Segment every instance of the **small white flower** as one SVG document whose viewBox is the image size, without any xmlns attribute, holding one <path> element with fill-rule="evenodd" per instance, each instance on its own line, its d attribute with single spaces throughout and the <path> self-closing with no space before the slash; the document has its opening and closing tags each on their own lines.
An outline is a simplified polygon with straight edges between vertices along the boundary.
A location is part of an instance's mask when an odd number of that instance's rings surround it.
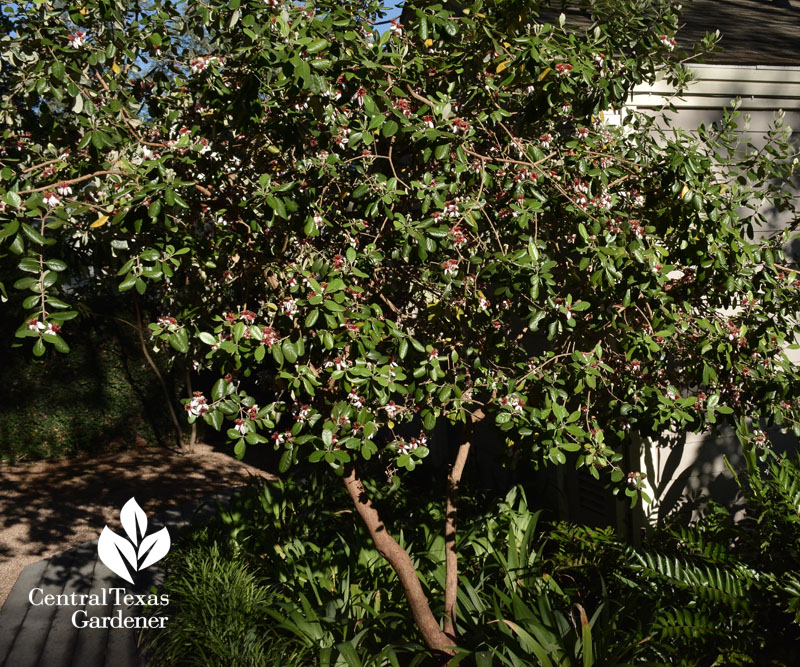
<svg viewBox="0 0 800 667">
<path fill-rule="evenodd" d="M 71 34 L 68 40 L 71 47 L 78 49 L 82 47 L 85 43 L 86 33 L 83 31 L 78 31 Z"/>
<path fill-rule="evenodd" d="M 442 266 L 443 268 L 443 272 L 445 276 L 453 276 L 457 274 L 458 270 L 458 261 L 454 259 L 449 259 L 444 262 Z"/>
<path fill-rule="evenodd" d="M 201 392 L 194 392 L 193 398 L 190 401 L 184 408 L 193 416 L 201 416 L 207 413 L 209 409 L 206 399 Z"/>
<path fill-rule="evenodd" d="M 348 399 L 353 407 L 360 408 L 364 407 L 364 398 L 360 396 L 354 388 L 348 395 Z"/>
<path fill-rule="evenodd" d="M 286 298 L 282 305 L 283 312 L 289 317 L 293 318 L 297 311 L 297 303 L 295 299 L 290 298 Z"/>
<path fill-rule="evenodd" d="M 43 200 L 45 204 L 52 208 L 53 208 L 59 205 L 60 201 L 53 192 L 49 192 L 44 195 Z"/>
<path fill-rule="evenodd" d="M 70 186 L 65 183 L 61 183 L 56 189 L 58 194 L 64 196 L 68 196 L 72 194 L 72 190 Z"/>
<path fill-rule="evenodd" d="M 658 37 L 660 41 L 670 52 L 674 49 L 676 45 L 676 40 L 673 38 L 668 38 L 665 34 Z"/>
</svg>

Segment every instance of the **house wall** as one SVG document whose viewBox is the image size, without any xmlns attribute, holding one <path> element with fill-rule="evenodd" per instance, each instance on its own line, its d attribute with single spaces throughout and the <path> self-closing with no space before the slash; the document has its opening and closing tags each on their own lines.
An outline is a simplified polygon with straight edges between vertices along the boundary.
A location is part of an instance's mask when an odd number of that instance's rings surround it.
<svg viewBox="0 0 800 667">
<path fill-rule="evenodd" d="M 698 79 L 681 98 L 671 97 L 671 89 L 663 82 L 635 89 L 630 105 L 640 110 L 657 112 L 670 102 L 677 110 L 666 115 L 672 126 L 688 130 L 696 129 L 701 123 L 709 124 L 722 118 L 722 109 L 737 97 L 741 98 L 740 112 L 751 116 L 748 124 L 740 123 L 742 139 L 750 139 L 756 147 L 764 146 L 766 133 L 778 109 L 785 111 L 784 124 L 799 130 L 791 135 L 800 146 L 800 67 L 788 67 L 700 65 L 692 67 Z M 648 492 L 653 501 L 643 506 L 644 519 L 651 523 L 676 512 L 687 512 L 695 516 L 707 497 L 729 505 L 735 504 L 738 488 L 725 463 L 726 458 L 736 471 L 744 467 L 738 440 L 730 427 L 724 427 L 716 432 L 680 434 L 666 431 L 658 438 L 643 439 L 638 443 L 641 454 L 641 470 L 647 473 Z M 756 238 L 774 234 L 785 226 L 789 218 L 766 211 L 767 223 L 753 232 Z M 775 446 L 784 451 L 797 448 L 796 439 L 780 433 L 776 428 L 766 431 Z M 788 260 L 800 261 L 800 239 L 794 239 L 784 248 Z M 800 351 L 786 351 L 794 363 L 800 363 Z"/>
</svg>

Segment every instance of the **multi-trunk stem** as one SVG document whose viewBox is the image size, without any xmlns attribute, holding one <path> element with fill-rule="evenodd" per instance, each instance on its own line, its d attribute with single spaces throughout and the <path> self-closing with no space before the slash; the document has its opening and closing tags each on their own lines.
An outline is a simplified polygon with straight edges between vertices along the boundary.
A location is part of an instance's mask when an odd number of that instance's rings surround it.
<svg viewBox="0 0 800 667">
<path fill-rule="evenodd" d="M 365 524 L 378 551 L 387 560 L 398 576 L 415 623 L 420 631 L 427 647 L 448 656 L 454 655 L 454 641 L 443 632 L 437 620 L 431 611 L 427 597 L 421 585 L 418 575 L 409 555 L 388 532 L 378 512 L 371 502 L 357 473 L 355 466 L 350 464 L 345 472 L 343 481 L 359 515 Z"/>
</svg>

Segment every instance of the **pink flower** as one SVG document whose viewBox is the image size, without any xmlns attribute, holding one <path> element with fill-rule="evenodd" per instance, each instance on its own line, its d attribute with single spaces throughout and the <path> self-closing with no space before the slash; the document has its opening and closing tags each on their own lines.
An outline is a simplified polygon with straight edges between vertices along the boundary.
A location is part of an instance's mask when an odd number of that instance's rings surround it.
<svg viewBox="0 0 800 667">
<path fill-rule="evenodd" d="M 360 408 L 364 407 L 365 401 L 363 397 L 359 396 L 358 392 L 354 388 L 348 395 L 348 399 L 353 407 Z"/>
<path fill-rule="evenodd" d="M 466 244 L 467 239 L 462 228 L 456 225 L 451 228 L 450 231 L 454 245 L 459 246 Z"/>
<path fill-rule="evenodd" d="M 573 68 L 572 64 L 566 63 L 559 63 L 555 65 L 555 69 L 559 76 L 565 76 L 569 75 Z"/>
<path fill-rule="evenodd" d="M 76 49 L 81 48 L 85 44 L 86 32 L 80 30 L 72 33 L 68 39 L 70 46 Z"/>
<path fill-rule="evenodd" d="M 344 370 L 350 366 L 349 362 L 341 357 L 342 356 L 338 356 L 331 361 L 327 361 L 324 367 L 329 368 L 333 367 L 336 371 L 340 371 Z"/>
<path fill-rule="evenodd" d="M 188 404 L 186 404 L 185 408 L 190 415 L 197 416 L 201 416 L 207 413 L 209 410 L 206 399 L 201 392 L 194 392 L 193 397 Z"/>
<path fill-rule="evenodd" d="M 660 42 L 670 51 L 674 49 L 676 45 L 676 40 L 673 38 L 669 38 L 665 35 L 660 35 L 659 38 Z"/>
<path fill-rule="evenodd" d="M 443 270 L 444 275 L 449 276 L 453 276 L 457 274 L 458 268 L 458 261 L 454 259 L 449 259 L 442 264 Z"/>
<path fill-rule="evenodd" d="M 285 314 L 293 319 L 297 311 L 297 304 L 296 300 L 291 298 L 287 297 L 284 301 L 282 305 L 282 309 Z"/>
<path fill-rule="evenodd" d="M 642 238 L 644 234 L 644 231 L 639 220 L 631 219 L 629 222 L 629 226 L 632 233 L 638 238 Z"/>
</svg>

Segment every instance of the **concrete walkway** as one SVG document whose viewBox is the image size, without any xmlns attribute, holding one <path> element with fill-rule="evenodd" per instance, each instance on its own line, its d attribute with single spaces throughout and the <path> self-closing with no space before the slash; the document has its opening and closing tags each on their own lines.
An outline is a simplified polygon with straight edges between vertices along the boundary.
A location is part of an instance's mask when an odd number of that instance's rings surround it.
<svg viewBox="0 0 800 667">
<path fill-rule="evenodd" d="M 164 575 L 163 560 L 136 575 L 136 586 L 132 587 L 108 569 L 97 557 L 97 539 L 27 566 L 23 569 L 0 613 L 0 667 L 142 667 L 146 663 L 136 648 L 139 630 L 132 628 L 77 628 L 71 620 L 77 610 L 86 610 L 86 616 L 79 614 L 80 618 L 115 616 L 120 612 L 123 618 L 140 616 L 141 606 L 114 606 L 114 595 L 109 595 L 105 606 L 31 605 L 30 596 L 33 588 L 42 589 L 42 594 L 97 594 L 102 598 L 103 589 L 126 587 L 126 593 L 150 594 L 152 586 L 160 585 Z M 174 543 L 179 531 L 191 521 L 211 517 L 219 504 L 226 504 L 235 490 L 228 490 L 186 504 L 180 508 L 152 517 L 148 523 L 148 533 L 166 526 Z M 34 601 L 42 599 L 39 594 Z"/>
</svg>

